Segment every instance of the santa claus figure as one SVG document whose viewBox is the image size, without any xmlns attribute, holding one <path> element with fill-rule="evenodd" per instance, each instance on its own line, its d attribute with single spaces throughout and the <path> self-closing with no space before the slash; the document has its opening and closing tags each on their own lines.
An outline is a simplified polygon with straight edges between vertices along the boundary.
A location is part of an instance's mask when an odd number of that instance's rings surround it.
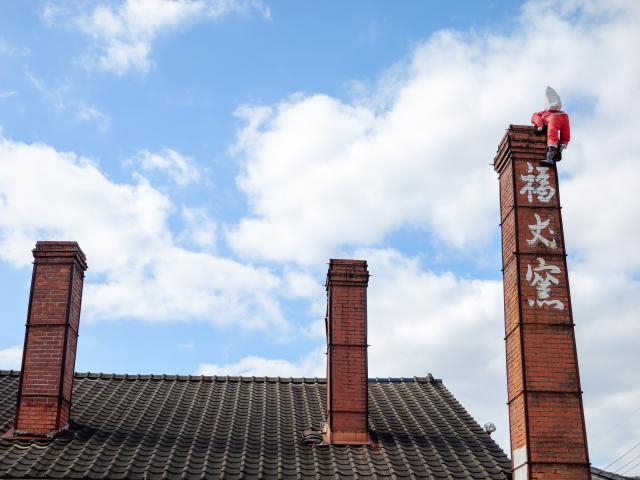
<svg viewBox="0 0 640 480">
<path fill-rule="evenodd" d="M 560 161 L 562 157 L 562 152 L 567 146 L 570 140 L 570 129 L 569 118 L 567 114 L 561 110 L 562 106 L 560 97 L 556 91 L 551 87 L 547 87 L 545 93 L 545 110 L 533 114 L 531 121 L 542 134 L 546 127 L 547 135 L 547 143 L 548 147 L 546 159 L 541 161 L 542 164 L 553 166 L 556 161 Z"/>
</svg>

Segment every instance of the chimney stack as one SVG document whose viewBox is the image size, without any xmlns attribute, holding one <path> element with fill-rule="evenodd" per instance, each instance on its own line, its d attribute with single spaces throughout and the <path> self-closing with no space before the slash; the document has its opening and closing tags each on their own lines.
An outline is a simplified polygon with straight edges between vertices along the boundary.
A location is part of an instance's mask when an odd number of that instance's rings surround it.
<svg viewBox="0 0 640 480">
<path fill-rule="evenodd" d="M 7 434 L 7 438 L 28 439 L 51 438 L 67 427 L 69 421 L 83 283 L 84 273 L 87 267 L 85 255 L 76 242 L 39 241 L 33 251 L 34 261 L 21 373 L 14 427 Z"/>
<path fill-rule="evenodd" d="M 327 335 L 327 418 L 324 441 L 330 444 L 357 445 L 365 445 L 370 443 L 368 424 L 368 376 L 367 353 L 367 301 L 366 292 L 369 276 L 366 261 L 331 259 L 326 283 L 327 293 L 327 317 L 326 321 Z"/>
<path fill-rule="evenodd" d="M 500 143 L 493 167 L 499 173 L 504 295 L 506 358 L 513 479 L 590 479 L 590 469 L 578 366 L 559 194 L 557 169 L 539 164 L 546 155 L 546 137 L 537 134 L 534 127 L 511 125 Z"/>
</svg>

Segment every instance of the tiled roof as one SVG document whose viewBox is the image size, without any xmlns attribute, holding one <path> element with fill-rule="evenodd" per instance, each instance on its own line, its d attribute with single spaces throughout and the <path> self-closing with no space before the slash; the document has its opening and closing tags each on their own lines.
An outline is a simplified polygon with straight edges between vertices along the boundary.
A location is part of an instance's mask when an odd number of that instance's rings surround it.
<svg viewBox="0 0 640 480">
<path fill-rule="evenodd" d="M 595 467 L 591 467 L 592 476 L 593 480 L 599 479 L 614 480 L 632 480 L 640 478 L 640 477 L 633 477 L 625 476 L 603 470 Z"/>
<path fill-rule="evenodd" d="M 431 377 L 369 380 L 369 419 L 378 448 L 313 445 L 315 437 L 304 430 L 320 430 L 324 419 L 326 380 L 298 378 L 76 374 L 73 391 L 72 424 L 73 438 L 48 442 L 0 441 L 0 478 L 230 478 L 483 478 L 510 478 L 510 464 L 506 455 L 462 407 L 441 382 Z M 17 372 L 0 371 L 0 432 L 8 431 L 13 420 L 19 377 Z"/>
</svg>

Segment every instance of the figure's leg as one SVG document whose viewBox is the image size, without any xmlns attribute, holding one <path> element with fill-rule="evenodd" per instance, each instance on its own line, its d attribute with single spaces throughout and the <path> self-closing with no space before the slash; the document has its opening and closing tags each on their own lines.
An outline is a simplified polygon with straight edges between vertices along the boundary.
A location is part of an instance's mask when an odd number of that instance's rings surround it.
<svg viewBox="0 0 640 480">
<path fill-rule="evenodd" d="M 561 149 L 559 145 L 558 147 L 555 154 L 554 160 L 557 162 L 562 160 L 562 147 Z"/>
<path fill-rule="evenodd" d="M 548 119 L 547 138 L 547 143 L 548 147 L 546 159 L 540 162 L 546 165 L 555 165 L 555 162 L 561 160 L 561 154 L 558 148 L 559 117 L 555 115 L 551 115 Z"/>
<path fill-rule="evenodd" d="M 559 153 L 557 147 L 553 146 L 548 146 L 546 157 L 545 159 L 540 161 L 541 164 L 551 166 L 555 165 L 555 162 Z"/>
<path fill-rule="evenodd" d="M 549 117 L 548 119 L 547 138 L 547 142 L 548 146 L 558 147 L 559 138 L 558 135 L 560 125 L 559 116 L 554 114 Z"/>
</svg>

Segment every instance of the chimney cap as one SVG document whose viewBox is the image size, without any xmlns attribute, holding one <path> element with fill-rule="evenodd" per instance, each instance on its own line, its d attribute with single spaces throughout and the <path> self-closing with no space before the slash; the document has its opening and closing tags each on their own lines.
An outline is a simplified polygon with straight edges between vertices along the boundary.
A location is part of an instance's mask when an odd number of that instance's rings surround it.
<svg viewBox="0 0 640 480">
<path fill-rule="evenodd" d="M 367 265 L 367 261 L 366 260 L 344 259 L 330 259 L 329 263 L 331 264 L 329 265 L 362 265 L 366 266 Z"/>
<path fill-rule="evenodd" d="M 76 241 L 37 241 L 35 247 L 32 252 L 37 264 L 38 263 L 55 258 L 72 258 L 81 266 L 83 270 L 87 270 L 87 265 L 86 256 Z"/>
<path fill-rule="evenodd" d="M 336 285 L 360 285 L 366 287 L 370 276 L 366 260 L 336 259 L 330 259 L 325 287 L 328 289 L 331 284 Z"/>
</svg>

